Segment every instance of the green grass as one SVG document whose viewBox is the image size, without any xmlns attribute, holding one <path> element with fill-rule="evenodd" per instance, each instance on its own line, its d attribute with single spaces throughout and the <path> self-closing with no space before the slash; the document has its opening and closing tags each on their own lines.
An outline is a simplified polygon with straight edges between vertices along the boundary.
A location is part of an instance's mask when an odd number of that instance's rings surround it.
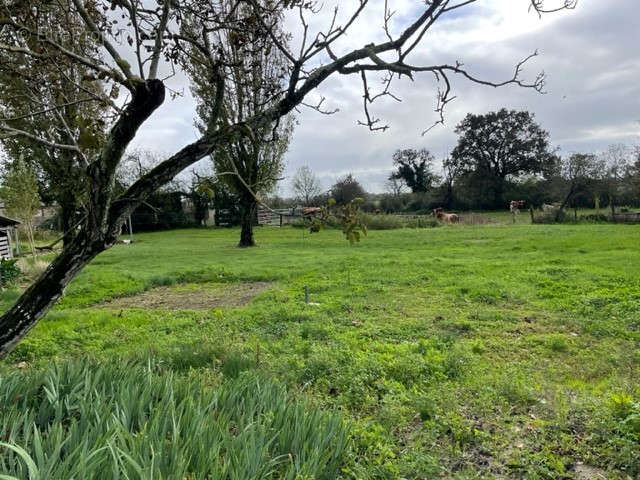
<svg viewBox="0 0 640 480">
<path fill-rule="evenodd" d="M 200 372 L 217 379 L 235 379 L 254 371 L 284 383 L 293 394 L 304 393 L 316 406 L 341 409 L 352 422 L 352 446 L 342 468 L 342 478 L 486 478 L 541 479 L 574 478 L 577 465 L 585 465 L 614 480 L 640 477 L 640 283 L 639 226 L 615 225 L 492 225 L 371 231 L 361 243 L 350 248 L 338 231 L 328 230 L 312 235 L 301 229 L 260 228 L 256 233 L 259 249 L 236 249 L 237 230 L 187 230 L 137 235 L 132 246 L 119 245 L 99 256 L 71 285 L 62 301 L 5 360 L 5 368 L 22 361 L 35 366 L 55 358 L 94 356 L 100 358 L 153 356 L 180 376 Z M 245 306 L 194 310 L 108 309 L 99 305 L 107 299 L 132 295 L 161 286 L 250 282 L 273 281 L 272 287 Z M 4 308 L 16 298 L 14 292 L 3 292 Z M 305 284 L 313 304 L 304 304 Z"/>
</svg>

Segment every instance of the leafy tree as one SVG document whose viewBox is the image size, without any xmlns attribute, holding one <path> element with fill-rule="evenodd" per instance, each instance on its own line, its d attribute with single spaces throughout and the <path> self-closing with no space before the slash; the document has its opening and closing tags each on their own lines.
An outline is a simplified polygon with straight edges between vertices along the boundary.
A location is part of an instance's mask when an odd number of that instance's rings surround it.
<svg viewBox="0 0 640 480">
<path fill-rule="evenodd" d="M 635 205 L 640 205 L 640 147 L 635 147 L 634 154 L 635 160 L 633 164 L 629 166 L 628 171 L 628 180 L 627 180 L 630 198 Z"/>
<path fill-rule="evenodd" d="M 447 208 L 452 208 L 455 200 L 454 186 L 459 179 L 463 171 L 461 164 L 456 162 L 451 161 L 450 157 L 447 157 L 443 162 L 443 169 L 444 173 L 442 186 L 443 194 L 443 205 Z"/>
<path fill-rule="evenodd" d="M 9 216 L 21 221 L 27 235 L 32 253 L 35 257 L 34 226 L 34 221 L 40 208 L 40 198 L 38 194 L 38 186 L 36 177 L 33 171 L 22 158 L 18 158 L 17 160 L 10 164 L 4 176 L 0 190 L 0 195 L 5 204 L 5 208 Z"/>
<path fill-rule="evenodd" d="M 318 197 L 322 192 L 321 184 L 319 179 L 308 166 L 303 166 L 298 168 L 292 179 L 292 188 L 295 195 L 298 200 L 304 203 L 304 205 L 309 206 L 314 198 Z"/>
<path fill-rule="evenodd" d="M 429 191 L 438 178 L 432 170 L 434 159 L 433 155 L 426 149 L 414 150 L 416 149 L 397 150 L 393 155 L 393 163 L 396 169 L 390 176 L 390 180 L 400 180 L 410 188 L 413 193 L 425 192 Z"/>
<path fill-rule="evenodd" d="M 437 111 L 442 114 L 452 95 L 452 77 L 456 75 L 474 83 L 496 87 L 511 84 L 540 91 L 545 83 L 543 74 L 528 82 L 521 77 L 526 59 L 520 62 L 510 78 L 494 81 L 475 75 L 458 62 L 432 64 L 424 61 L 423 47 L 432 29 L 454 13 L 465 13 L 477 0 L 454 3 L 446 0 L 431 0 L 389 26 L 390 10 L 383 10 L 379 24 L 387 29 L 383 40 L 362 39 L 362 47 L 351 48 L 343 42 L 361 18 L 375 12 L 376 6 L 367 1 L 357 2 L 341 21 L 323 23 L 315 2 L 258 0 L 236 1 L 238 15 L 228 15 L 230 0 L 166 0 L 150 8 L 148 0 L 22 0 L 13 2 L 0 16 L 0 137 L 20 137 L 60 150 L 74 151 L 81 164 L 76 182 L 77 190 L 84 192 L 83 216 L 76 233 L 37 281 L 0 317 L 0 357 L 6 355 L 48 311 L 62 295 L 66 286 L 94 257 L 116 243 L 121 227 L 132 211 L 183 170 L 206 157 L 232 158 L 226 152 L 239 147 L 253 152 L 262 139 L 265 126 L 279 125 L 297 108 L 310 108 L 328 113 L 321 98 L 312 97 L 327 80 L 340 76 L 360 80 L 363 90 L 364 126 L 372 130 L 384 129 L 370 110 L 377 99 L 392 95 L 397 81 L 424 73 L 446 84 L 437 97 Z M 206 79 L 216 93 L 209 112 L 206 130 L 196 139 L 184 145 L 121 192 L 116 190 L 115 176 L 126 151 L 140 130 L 165 102 L 167 73 L 184 71 L 196 52 Z M 90 121 L 79 122 L 87 133 L 74 139 L 60 140 L 54 128 L 39 128 L 47 114 L 65 108 L 65 99 L 51 96 L 32 109 L 23 125 L 12 125 L 13 112 L 6 112 L 7 90 L 13 74 L 26 76 L 42 71 L 41 85 L 46 89 L 61 76 L 84 92 L 83 80 L 95 82 L 106 95 L 91 94 L 100 108 L 106 109 L 103 139 L 94 133 Z M 233 67 L 246 61 L 232 56 L 249 44 L 259 45 L 264 55 L 277 49 L 284 58 L 276 88 L 270 94 L 274 101 L 262 105 L 255 101 L 253 110 L 239 121 L 226 106 L 234 102 L 235 82 L 255 78 Z M 58 38 L 76 28 L 76 38 L 96 39 L 95 49 L 83 50 L 81 42 L 59 43 Z M 544 0 L 521 0 L 539 15 L 554 8 L 545 9 Z M 65 13 L 40 28 L 30 21 L 57 12 Z M 371 88 L 374 75 L 385 82 L 380 92 Z M 295 49 L 287 47 L 291 32 L 299 32 Z M 73 69 L 87 68 L 91 75 L 73 76 Z M 242 179 L 239 167 L 231 173 Z M 258 54 L 248 48 L 249 59 Z M 266 73 L 257 78 L 270 78 Z"/>
<path fill-rule="evenodd" d="M 491 112 L 482 115 L 468 114 L 455 130 L 460 137 L 447 163 L 450 167 L 487 182 L 493 193 L 493 207 L 503 207 L 504 200 L 503 195 L 507 178 L 516 178 L 525 174 L 543 174 L 549 170 L 553 164 L 554 155 L 549 151 L 548 133 L 535 122 L 534 115 L 526 111 L 508 110 L 504 108 L 496 112 Z"/>
<path fill-rule="evenodd" d="M 55 202 L 59 208 L 63 243 L 68 244 L 76 231 L 75 227 L 84 214 L 88 191 L 82 177 L 89 157 L 95 155 L 104 138 L 106 108 L 118 94 L 119 88 L 113 85 L 108 95 L 92 70 L 83 64 L 74 62 L 59 52 L 48 50 L 52 58 L 44 62 L 41 56 L 22 56 L 8 55 L 0 49 L 0 95 L 3 105 L 0 119 L 9 135 L 0 136 L 0 142 L 11 158 L 23 158 L 37 175 L 40 194 L 45 203 Z M 80 55 L 97 55 L 98 48 L 94 36 L 83 33 L 80 19 L 70 14 L 70 5 L 66 2 L 38 2 L 25 1 L 12 3 L 12 14 L 28 28 L 38 31 L 59 31 L 56 42 L 61 48 L 72 49 Z M 29 49 L 39 50 L 41 43 L 37 38 L 26 35 L 22 38 Z M 28 137 L 17 133 L 28 130 L 34 136 Z M 39 138 L 48 138 L 48 143 L 40 142 Z M 10 36 L 11 32 L 5 28 L 4 34 Z M 58 148 L 65 143 L 71 148 Z M 10 38 L 0 38 L 0 43 Z M 100 18 L 92 13 L 94 20 Z"/>
<path fill-rule="evenodd" d="M 560 206 L 556 211 L 555 216 L 556 221 L 559 221 L 567 205 L 578 195 L 588 190 L 593 184 L 597 171 L 601 168 L 597 157 L 593 154 L 575 153 L 559 162 L 560 175 L 567 183 L 568 187 Z"/>
<path fill-rule="evenodd" d="M 600 178 L 601 191 L 608 197 L 609 205 L 612 216 L 615 215 L 615 206 L 618 201 L 625 194 L 625 178 L 628 174 L 629 169 L 632 162 L 633 150 L 624 144 L 612 144 L 603 152 L 599 155 L 599 164 L 598 175 Z"/>
<path fill-rule="evenodd" d="M 192 90 L 197 101 L 200 120 L 197 125 L 202 133 L 236 124 L 244 123 L 264 110 L 276 105 L 282 98 L 283 74 L 287 59 L 279 48 L 271 48 L 272 40 L 254 19 L 255 13 L 251 4 L 244 5 L 232 0 L 219 1 L 220 14 L 226 16 L 228 21 L 239 23 L 253 21 L 253 25 L 243 30 L 242 38 L 232 32 L 222 35 L 219 31 L 209 34 L 211 39 L 230 61 L 228 82 L 222 87 L 211 81 L 217 67 L 207 64 L 204 54 L 196 48 L 192 49 L 187 68 L 192 84 Z M 258 197 L 268 193 L 274 188 L 284 168 L 283 158 L 288 148 L 294 125 L 292 117 L 288 116 L 277 121 L 261 123 L 249 131 L 242 130 L 228 138 L 226 144 L 217 149 L 212 155 L 215 170 L 220 179 L 240 198 L 241 228 L 239 247 L 255 247 L 253 228 L 257 213 Z M 271 34 L 287 42 L 277 22 L 272 26 Z M 220 87 L 224 89 L 224 98 L 218 107 L 217 102 Z M 185 24 L 186 31 L 193 32 L 193 25 Z"/>
<path fill-rule="evenodd" d="M 344 206 L 355 200 L 357 198 L 364 198 L 366 194 L 365 190 L 353 176 L 352 174 L 349 174 L 338 180 L 332 187 L 330 191 L 333 198 L 337 206 Z"/>
</svg>

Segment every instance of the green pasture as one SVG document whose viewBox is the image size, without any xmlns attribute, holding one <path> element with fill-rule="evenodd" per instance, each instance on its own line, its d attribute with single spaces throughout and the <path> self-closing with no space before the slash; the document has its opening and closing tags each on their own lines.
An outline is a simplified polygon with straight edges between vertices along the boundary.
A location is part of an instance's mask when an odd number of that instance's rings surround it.
<svg viewBox="0 0 640 480">
<path fill-rule="evenodd" d="M 265 227 L 256 229 L 257 249 L 238 249 L 236 229 L 195 229 L 135 235 L 132 245 L 118 245 L 96 258 L 74 281 L 60 302 L 0 366 L 0 376 L 43 369 L 53 361 L 90 358 L 97 363 L 151 359 L 178 378 L 204 378 L 213 387 L 253 373 L 287 388 L 288 394 L 322 410 L 340 412 L 350 425 L 350 442 L 338 474 L 344 479 L 474 479 L 483 478 L 516 479 L 606 478 L 623 480 L 640 478 L 640 227 L 625 225 L 510 225 L 507 221 L 488 225 L 370 231 L 360 244 L 349 246 L 337 229 L 310 234 L 305 229 Z M 2 293 L 2 308 L 7 308 L 19 293 L 11 290 Z M 246 295 L 254 285 L 261 285 L 257 296 Z M 224 296 L 238 298 L 227 304 Z"/>
</svg>

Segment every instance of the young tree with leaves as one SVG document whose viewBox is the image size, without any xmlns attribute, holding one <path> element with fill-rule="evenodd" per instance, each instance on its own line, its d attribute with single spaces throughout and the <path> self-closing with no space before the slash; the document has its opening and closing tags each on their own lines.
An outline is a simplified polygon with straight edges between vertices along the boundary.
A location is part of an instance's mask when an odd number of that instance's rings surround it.
<svg viewBox="0 0 640 480">
<path fill-rule="evenodd" d="M 559 221 L 565 209 L 574 197 L 594 187 L 595 178 L 600 167 L 600 163 L 596 155 L 579 153 L 575 153 L 559 161 L 559 174 L 566 182 L 568 187 L 559 208 L 555 211 L 555 221 Z"/>
<path fill-rule="evenodd" d="M 370 110 L 375 101 L 389 97 L 396 82 L 422 75 L 443 83 L 436 101 L 440 113 L 452 99 L 451 76 L 458 75 L 471 82 L 498 87 L 510 84 L 541 91 L 545 82 L 543 74 L 528 82 L 522 79 L 522 65 L 534 55 L 517 64 L 512 76 L 501 82 L 478 77 L 453 58 L 452 63 L 417 63 L 426 58 L 421 47 L 428 44 L 429 31 L 444 20 L 472 8 L 477 0 L 432 0 L 415 9 L 401 21 L 391 23 L 392 11 L 385 7 L 380 22 L 385 34 L 384 40 L 362 39 L 361 47 L 353 48 L 347 40 L 355 22 L 374 8 L 368 0 L 358 0 L 350 11 L 341 1 L 333 22 L 325 23 L 314 2 L 294 0 L 228 0 L 233 7 L 250 7 L 239 17 L 230 14 L 225 0 L 162 0 L 150 8 L 148 0 L 52 0 L 46 3 L 38 0 L 4 1 L 0 6 L 1 70 L 35 59 L 46 76 L 42 81 L 45 86 L 55 82 L 55 71 L 81 67 L 89 70 L 103 92 L 122 91 L 111 99 L 101 98 L 100 106 L 108 110 L 104 136 L 99 142 L 78 143 L 57 138 L 52 130 L 38 130 L 36 117 L 65 107 L 65 99 L 51 98 L 22 126 L 12 126 L 4 106 L 7 75 L 0 76 L 0 137 L 21 136 L 55 149 L 75 152 L 81 168 L 77 186 L 86 193 L 84 215 L 75 235 L 43 273 L 0 318 L 0 357 L 6 355 L 54 305 L 73 278 L 97 255 L 115 244 L 125 219 L 152 194 L 186 168 L 206 157 L 221 153 L 259 139 L 267 127 L 283 122 L 295 109 L 304 107 L 330 114 L 323 106 L 323 99 L 309 100 L 317 88 L 336 75 L 360 79 L 363 90 L 364 125 L 371 130 L 386 130 Z M 164 102 L 171 73 L 184 66 L 196 50 L 201 53 L 200 60 L 206 63 L 207 79 L 216 92 L 205 131 L 143 175 L 122 192 L 115 192 L 115 176 L 124 154 L 139 130 Z M 276 49 L 285 57 L 278 89 L 271 94 L 275 101 L 263 104 L 241 122 L 227 114 L 226 104 L 232 103 L 235 62 L 224 38 L 232 34 L 241 44 L 258 33 L 267 49 Z M 55 9 L 66 12 L 57 25 L 36 30 L 22 14 L 28 10 L 38 12 Z M 76 27 L 85 38 L 97 38 L 98 48 L 92 52 L 59 42 L 59 33 Z M 574 5 L 563 0 L 547 0 L 552 5 L 546 9 L 544 0 L 522 0 L 523 8 L 528 6 L 539 14 Z M 370 87 L 374 75 L 384 82 L 381 91 L 375 92 Z M 281 27 L 285 15 L 295 35 Z M 81 88 L 83 83 L 66 74 L 66 80 Z M 297 44 L 289 48 L 288 40 L 294 36 Z M 228 173 L 242 178 L 239 169 Z"/>
<path fill-rule="evenodd" d="M 23 158 L 36 173 L 42 200 L 58 205 L 63 244 L 68 244 L 75 234 L 77 225 L 84 213 L 87 196 L 84 168 L 88 158 L 96 154 L 102 143 L 108 107 L 118 95 L 119 89 L 113 84 L 108 95 L 93 70 L 56 49 L 47 49 L 44 53 L 17 55 L 0 47 L 0 96 L 3 105 L 0 111 L 0 144 L 9 154 L 10 158 Z M 13 2 L 10 16 L 30 30 L 54 33 L 59 49 L 71 49 L 81 55 L 99 56 L 99 46 L 94 36 L 87 35 L 82 22 L 73 12 L 68 1 L 52 0 L 48 2 Z M 40 50 L 42 42 L 34 36 L 24 35 L 22 39 L 24 51 Z M 5 28 L 0 30 L 0 45 L 15 41 L 13 29 Z M 59 148 L 63 144 L 68 144 L 69 148 Z M 94 20 L 100 17 L 94 14 Z"/>
<path fill-rule="evenodd" d="M 224 66 L 212 65 L 205 53 L 194 47 L 185 66 L 192 83 L 192 90 L 198 103 L 199 120 L 196 124 L 202 133 L 244 122 L 281 101 L 284 86 L 283 75 L 286 59 L 282 51 L 273 47 L 271 38 L 265 35 L 262 27 L 255 17 L 254 8 L 248 3 L 244 5 L 234 0 L 222 0 L 218 2 L 220 9 L 219 15 L 226 16 L 229 28 L 220 28 L 209 34 L 209 42 L 216 45 L 230 64 Z M 255 247 L 253 227 L 257 217 L 258 197 L 268 193 L 274 188 L 284 168 L 283 158 L 288 148 L 294 125 L 292 116 L 286 116 L 275 121 L 261 123 L 250 131 L 239 131 L 211 155 L 217 176 L 240 198 L 241 227 L 239 247 Z M 210 80 L 216 73 L 217 67 L 227 71 L 227 81 L 224 86 L 225 93 L 220 105 L 216 104 L 219 86 Z M 186 34 L 192 34 L 200 18 L 187 16 L 183 28 Z M 270 29 L 272 35 L 286 43 L 286 37 L 281 30 L 280 22 L 276 21 Z M 244 27 L 240 34 L 234 26 L 239 24 Z"/>
<path fill-rule="evenodd" d="M 600 165 L 599 173 L 601 188 L 602 192 L 608 197 L 612 220 L 615 216 L 615 208 L 616 204 L 623 195 L 625 187 L 624 182 L 633 159 L 633 150 L 624 144 L 613 144 L 608 146 L 606 150 L 599 155 Z"/>
<path fill-rule="evenodd" d="M 366 193 L 364 189 L 351 173 L 337 180 L 335 184 L 331 188 L 330 193 L 335 202 L 336 205 L 340 206 L 344 206 L 359 198 L 364 199 Z"/>
<path fill-rule="evenodd" d="M 9 165 L 3 177 L 0 189 L 0 198 L 4 202 L 5 208 L 9 216 L 21 222 L 27 235 L 32 254 L 35 258 L 34 222 L 41 205 L 40 198 L 38 194 L 38 186 L 36 177 L 33 171 L 30 167 L 22 158 L 19 158 Z"/>
<path fill-rule="evenodd" d="M 292 189 L 297 199 L 302 202 L 305 206 L 309 206 L 314 198 L 319 196 L 322 192 L 320 180 L 308 166 L 301 166 L 296 171 L 292 179 Z"/>
</svg>

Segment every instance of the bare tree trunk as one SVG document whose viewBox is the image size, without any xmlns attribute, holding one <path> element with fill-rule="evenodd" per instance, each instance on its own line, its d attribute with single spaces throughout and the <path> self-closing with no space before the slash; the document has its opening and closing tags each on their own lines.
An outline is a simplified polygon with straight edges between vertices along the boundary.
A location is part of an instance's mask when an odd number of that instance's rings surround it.
<svg viewBox="0 0 640 480">
<path fill-rule="evenodd" d="M 76 227 L 78 220 L 75 215 L 76 211 L 74 199 L 70 199 L 69 201 L 64 201 L 60 202 L 60 212 L 61 228 L 63 235 L 62 239 L 63 243 L 63 246 L 70 244 L 75 235 L 74 227 Z"/>
<path fill-rule="evenodd" d="M 238 246 L 241 247 L 252 247 L 256 246 L 254 239 L 253 230 L 254 220 L 257 209 L 257 203 L 254 197 L 249 195 L 247 196 L 243 196 L 241 200 L 241 234 Z"/>
<path fill-rule="evenodd" d="M 558 222 L 560 219 L 560 217 L 567 205 L 572 198 L 576 192 L 576 184 L 572 183 L 569 191 L 565 197 L 561 205 L 555 214 L 555 222 Z"/>
<path fill-rule="evenodd" d="M 615 200 L 613 195 L 610 195 L 609 201 L 610 201 L 611 216 L 611 220 L 614 221 L 615 221 Z"/>
</svg>

